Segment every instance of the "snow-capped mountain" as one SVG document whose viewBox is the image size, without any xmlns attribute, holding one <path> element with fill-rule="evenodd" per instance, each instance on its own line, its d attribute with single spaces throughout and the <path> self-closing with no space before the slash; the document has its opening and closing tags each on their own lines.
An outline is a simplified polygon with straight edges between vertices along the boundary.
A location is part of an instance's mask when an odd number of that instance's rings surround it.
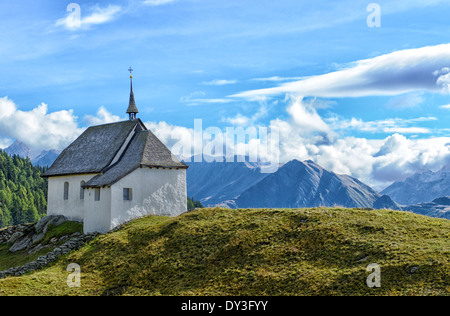
<svg viewBox="0 0 450 316">
<path fill-rule="evenodd" d="M 15 155 L 19 156 L 23 158 L 29 157 L 31 152 L 29 147 L 25 144 L 21 142 L 16 140 L 14 143 L 5 149 L 4 150 L 7 154 L 11 156 Z"/>
<path fill-rule="evenodd" d="M 436 172 L 430 171 L 414 174 L 413 176 L 409 177 L 403 181 L 395 182 L 380 193 L 388 195 L 396 202 L 403 205 L 409 205 L 426 202 L 430 202 L 437 198 L 450 195 L 450 168 L 445 167 Z"/>
<path fill-rule="evenodd" d="M 29 157 L 34 165 L 44 166 L 48 166 L 52 165 L 61 152 L 57 150 L 46 150 L 42 151 L 39 155 L 35 156 L 27 145 L 22 142 L 16 140 L 15 142 L 4 150 L 8 155 L 12 156 L 16 155 L 25 158 Z"/>
</svg>

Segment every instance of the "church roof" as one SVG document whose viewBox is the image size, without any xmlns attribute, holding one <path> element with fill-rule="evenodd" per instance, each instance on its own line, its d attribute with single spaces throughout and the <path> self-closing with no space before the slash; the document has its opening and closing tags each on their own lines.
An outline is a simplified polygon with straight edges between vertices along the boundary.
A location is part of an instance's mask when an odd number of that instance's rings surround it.
<svg viewBox="0 0 450 316">
<path fill-rule="evenodd" d="M 142 167 L 157 168 L 188 169 L 188 166 L 182 162 L 175 156 L 170 151 L 151 131 L 146 130 L 146 131 L 137 132 L 127 148 L 119 162 L 108 169 L 102 174 L 95 177 L 86 183 L 83 187 L 103 187 L 112 185 L 135 170 Z"/>
<path fill-rule="evenodd" d="M 147 130 L 141 119 L 89 127 L 81 136 L 65 149 L 54 163 L 42 176 L 45 177 L 84 174 L 100 174 L 91 180 L 94 185 L 108 186 L 141 166 L 171 168 L 188 168 L 185 164 L 173 157 L 170 151 L 152 132 Z"/>
</svg>

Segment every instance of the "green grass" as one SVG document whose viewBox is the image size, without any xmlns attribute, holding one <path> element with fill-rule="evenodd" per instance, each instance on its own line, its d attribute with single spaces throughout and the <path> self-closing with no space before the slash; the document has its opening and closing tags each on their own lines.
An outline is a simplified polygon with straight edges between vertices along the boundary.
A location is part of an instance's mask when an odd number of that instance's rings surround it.
<svg viewBox="0 0 450 316">
<path fill-rule="evenodd" d="M 195 211 L 173 218 L 153 216 L 133 221 L 119 230 L 98 237 L 86 246 L 60 259 L 50 267 L 26 276 L 0 280 L 0 294 L 9 295 L 247 295 L 450 295 L 450 224 L 448 220 L 431 218 L 410 213 L 384 210 L 367 210 L 332 208 L 300 209 L 259 209 L 235 210 L 211 208 Z M 365 268 L 371 263 L 377 263 L 381 268 L 381 288 L 370 288 L 365 284 L 369 273 Z M 72 262 L 81 266 L 81 288 L 69 288 L 66 283 L 69 273 L 65 269 Z"/>
<path fill-rule="evenodd" d="M 47 232 L 41 242 L 44 245 L 48 244 L 51 239 L 54 238 L 59 238 L 63 236 L 70 235 L 77 232 L 82 233 L 83 231 L 83 224 L 79 222 L 75 222 L 69 221 L 70 222 L 65 222 L 62 224 L 56 227 L 50 224 Z"/>
</svg>

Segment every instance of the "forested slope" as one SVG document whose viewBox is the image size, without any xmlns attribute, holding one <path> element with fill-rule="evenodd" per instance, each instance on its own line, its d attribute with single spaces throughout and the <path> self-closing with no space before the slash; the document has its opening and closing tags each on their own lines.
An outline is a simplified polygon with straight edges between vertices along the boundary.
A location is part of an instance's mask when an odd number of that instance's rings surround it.
<svg viewBox="0 0 450 316">
<path fill-rule="evenodd" d="M 39 176 L 47 169 L 39 166 L 33 166 L 29 158 L 25 159 L 15 155 L 12 157 L 5 152 L 0 150 L 0 228 L 11 225 L 34 222 L 40 219 L 46 212 L 47 180 Z"/>
</svg>

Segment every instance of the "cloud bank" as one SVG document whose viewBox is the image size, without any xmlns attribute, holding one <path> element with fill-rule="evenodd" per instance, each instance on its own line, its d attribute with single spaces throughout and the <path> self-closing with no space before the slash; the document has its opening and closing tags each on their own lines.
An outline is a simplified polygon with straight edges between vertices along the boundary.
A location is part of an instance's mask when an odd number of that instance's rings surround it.
<svg viewBox="0 0 450 316">
<path fill-rule="evenodd" d="M 347 174 L 355 177 L 379 190 L 396 181 L 422 170 L 437 170 L 450 162 L 450 137 L 432 137 L 425 139 L 407 138 L 401 130 L 393 131 L 392 135 L 384 139 L 372 140 L 354 137 L 339 137 L 337 126 L 335 121 L 329 122 L 320 117 L 311 103 L 295 96 L 286 100 L 288 119 L 272 119 L 267 127 L 270 133 L 277 132 L 279 136 L 278 150 L 280 163 L 294 159 L 303 160 L 312 159 L 324 167 L 337 173 Z M 39 151 L 46 149 L 63 149 L 72 142 L 86 129 L 71 110 L 58 111 L 49 113 L 47 105 L 43 103 L 29 111 L 19 110 L 14 102 L 4 96 L 0 101 L 0 144 L 8 144 L 17 139 L 27 144 L 32 150 Z M 214 132 L 214 128 L 203 126 L 205 142 L 195 142 L 196 136 L 194 128 L 172 125 L 166 122 L 151 122 L 144 122 L 174 153 L 187 157 L 186 153 L 200 152 Z M 86 115 L 83 119 L 84 125 L 97 125 L 126 119 L 112 114 L 105 107 L 100 107 L 95 116 Z M 256 150 L 268 154 L 262 158 L 270 159 L 274 152 L 263 149 L 259 139 L 256 138 L 234 143 L 234 148 L 248 154 Z M 347 128 L 388 128 L 397 122 L 381 121 L 367 122 L 342 120 L 351 125 Z M 399 122 L 406 129 L 412 123 L 436 120 L 432 117 L 423 117 Z"/>
<path fill-rule="evenodd" d="M 331 98 L 377 96 L 391 96 L 404 94 L 416 91 L 424 91 L 448 93 L 450 88 L 450 44 L 442 44 L 442 45 L 397 51 L 392 53 L 354 62 L 337 71 L 321 75 L 313 76 L 301 80 L 285 83 L 280 86 L 264 89 L 246 91 L 231 96 L 252 99 L 263 96 L 272 96 L 286 94 L 294 94 L 304 96 Z"/>
</svg>

